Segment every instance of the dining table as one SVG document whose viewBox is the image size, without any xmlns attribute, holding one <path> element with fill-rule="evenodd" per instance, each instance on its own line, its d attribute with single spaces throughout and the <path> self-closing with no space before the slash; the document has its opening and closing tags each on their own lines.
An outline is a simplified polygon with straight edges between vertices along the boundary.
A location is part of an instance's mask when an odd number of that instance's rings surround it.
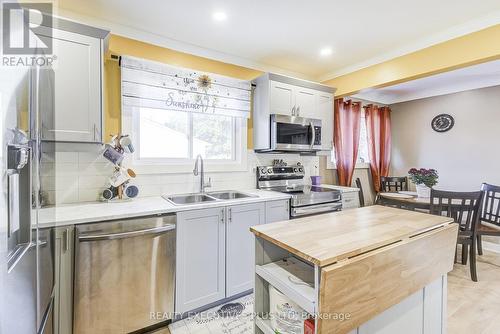
<svg viewBox="0 0 500 334">
<path fill-rule="evenodd" d="M 388 206 L 392 206 L 402 208 L 413 210 L 417 209 L 422 210 L 430 210 L 430 197 L 418 197 L 417 192 L 409 191 L 399 191 L 397 192 L 382 192 L 378 194 L 377 204 Z"/>
</svg>

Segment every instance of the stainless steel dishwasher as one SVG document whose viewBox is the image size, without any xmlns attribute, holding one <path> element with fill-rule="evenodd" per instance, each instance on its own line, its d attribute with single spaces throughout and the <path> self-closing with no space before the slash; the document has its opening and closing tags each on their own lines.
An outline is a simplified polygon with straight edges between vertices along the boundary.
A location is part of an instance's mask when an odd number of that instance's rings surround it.
<svg viewBox="0 0 500 334">
<path fill-rule="evenodd" d="M 74 321 L 74 334 L 91 333 L 129 333 L 172 319 L 174 308 L 176 215 L 161 216 L 80 225 L 76 227 L 75 242 Z"/>
</svg>

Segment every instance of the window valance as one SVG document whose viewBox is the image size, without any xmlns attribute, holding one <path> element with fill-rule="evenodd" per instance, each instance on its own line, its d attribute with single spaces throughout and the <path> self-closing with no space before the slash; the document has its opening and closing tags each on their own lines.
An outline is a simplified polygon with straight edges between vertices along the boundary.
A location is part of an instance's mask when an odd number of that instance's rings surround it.
<svg viewBox="0 0 500 334">
<path fill-rule="evenodd" d="M 137 58 L 129 56 L 121 56 L 121 84 L 122 106 L 127 107 L 142 107 L 189 112 L 215 114 L 246 118 L 250 117 L 251 82 L 247 81 L 210 73 L 202 72 Z"/>
</svg>

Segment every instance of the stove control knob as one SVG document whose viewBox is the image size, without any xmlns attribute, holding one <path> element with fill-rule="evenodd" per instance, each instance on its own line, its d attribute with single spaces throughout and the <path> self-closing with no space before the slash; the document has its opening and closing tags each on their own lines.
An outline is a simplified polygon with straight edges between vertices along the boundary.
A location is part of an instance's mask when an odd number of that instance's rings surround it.
<svg viewBox="0 0 500 334">
<path fill-rule="evenodd" d="M 261 174 L 266 174 L 267 171 L 266 168 L 261 168 L 260 171 Z"/>
<path fill-rule="evenodd" d="M 301 166 L 299 169 L 300 174 L 301 173 L 305 172 L 304 171 L 304 170 Z"/>
<path fill-rule="evenodd" d="M 273 169 L 272 168 L 268 168 L 267 171 L 270 175 L 271 174 L 273 173 Z"/>
<path fill-rule="evenodd" d="M 296 174 L 298 172 L 298 168 L 296 167 L 294 167 L 293 170 Z"/>
</svg>

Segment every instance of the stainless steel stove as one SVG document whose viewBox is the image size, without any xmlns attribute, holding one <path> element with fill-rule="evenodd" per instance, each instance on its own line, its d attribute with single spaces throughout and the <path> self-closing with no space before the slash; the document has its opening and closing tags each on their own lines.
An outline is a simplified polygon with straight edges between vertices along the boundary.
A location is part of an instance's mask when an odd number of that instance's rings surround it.
<svg viewBox="0 0 500 334">
<path fill-rule="evenodd" d="M 277 191 L 291 195 L 290 206 L 290 218 L 342 210 L 341 191 L 318 186 L 305 185 L 304 181 L 305 171 L 302 165 L 298 164 L 293 166 L 280 165 L 276 166 L 261 166 L 257 167 L 257 188 L 265 190 Z"/>
</svg>

